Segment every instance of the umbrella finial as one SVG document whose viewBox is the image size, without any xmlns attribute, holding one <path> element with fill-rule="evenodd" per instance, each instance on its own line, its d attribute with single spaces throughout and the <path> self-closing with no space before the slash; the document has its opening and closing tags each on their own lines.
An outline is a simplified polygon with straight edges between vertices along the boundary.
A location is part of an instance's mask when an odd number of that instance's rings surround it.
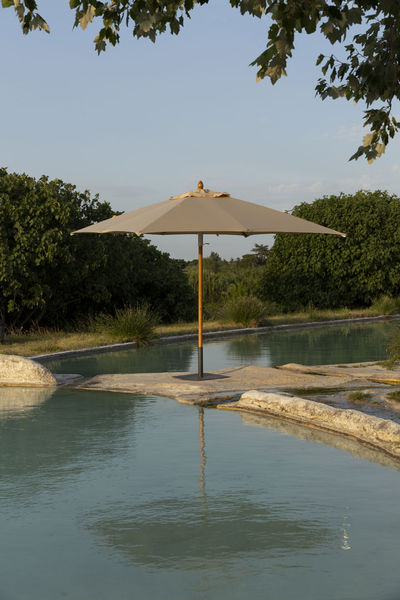
<svg viewBox="0 0 400 600">
<path fill-rule="evenodd" d="M 198 190 L 203 190 L 204 186 L 202 181 L 200 180 L 198 183 L 197 188 L 198 186 Z"/>
</svg>

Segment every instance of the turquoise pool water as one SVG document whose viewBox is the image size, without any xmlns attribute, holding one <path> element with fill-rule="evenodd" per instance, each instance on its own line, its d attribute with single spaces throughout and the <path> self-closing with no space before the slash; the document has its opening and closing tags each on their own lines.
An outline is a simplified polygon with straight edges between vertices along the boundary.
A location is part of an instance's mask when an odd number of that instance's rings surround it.
<svg viewBox="0 0 400 600">
<path fill-rule="evenodd" d="M 398 600 L 400 596 L 399 545 L 400 533 L 400 466 L 386 457 L 351 441 L 265 417 L 194 408 L 160 397 L 72 390 L 1 388 L 0 399 L 0 600 L 243 600 Z M 282 362 L 339 362 L 380 359 L 396 325 L 390 322 L 371 325 L 304 330 L 207 342 L 205 350 L 206 366 L 209 370 L 237 364 L 274 364 Z M 195 347 L 189 343 L 47 363 L 53 370 L 89 374 L 124 371 L 188 370 L 195 368 Z"/>
<path fill-rule="evenodd" d="M 400 528 L 400 475 L 395 465 L 354 443 L 262 417 L 193 408 L 164 398 L 63 390 L 25 390 L 22 395 L 11 388 L 3 391 L 0 418 L 0 599 L 5 600 L 111 600 L 173 600 L 241 600 L 246 597 L 256 600 L 397 600 L 400 595 L 400 573 L 398 567 Z"/>
</svg>

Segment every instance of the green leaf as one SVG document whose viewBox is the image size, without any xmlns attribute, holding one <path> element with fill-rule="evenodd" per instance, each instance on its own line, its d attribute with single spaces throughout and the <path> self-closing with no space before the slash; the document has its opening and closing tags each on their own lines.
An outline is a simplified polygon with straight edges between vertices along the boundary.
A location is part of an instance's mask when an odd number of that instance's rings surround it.
<svg viewBox="0 0 400 600">
<path fill-rule="evenodd" d="M 36 0 L 25 0 L 25 4 L 27 8 L 31 11 L 33 11 L 37 9 L 37 5 L 35 1 Z"/>
</svg>

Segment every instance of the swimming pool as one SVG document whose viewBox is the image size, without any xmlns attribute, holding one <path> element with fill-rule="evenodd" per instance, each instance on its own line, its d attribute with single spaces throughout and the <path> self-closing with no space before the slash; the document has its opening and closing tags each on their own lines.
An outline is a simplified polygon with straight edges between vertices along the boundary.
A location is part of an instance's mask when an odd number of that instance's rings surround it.
<svg viewBox="0 0 400 600">
<path fill-rule="evenodd" d="M 398 570 L 398 543 L 400 532 L 400 466 L 392 460 L 349 440 L 261 416 L 200 409 L 160 397 L 64 389 L 57 390 L 4 388 L 0 390 L 0 600 L 114 599 L 239 600 L 298 600 L 397 600 L 400 596 L 400 574 Z M 246 362 L 269 364 L 279 362 L 337 362 L 380 359 L 394 326 L 392 322 L 353 327 L 304 330 L 207 342 L 208 370 Z M 90 375 L 101 372 L 188 370 L 196 364 L 195 346 L 188 343 L 46 363 L 54 370 Z"/>
<path fill-rule="evenodd" d="M 274 331 L 263 333 L 204 341 L 204 359 L 205 369 L 211 371 L 247 364 L 273 366 L 293 362 L 305 364 L 320 364 L 343 363 L 380 360 L 386 357 L 386 347 L 395 334 L 400 332 L 400 322 L 396 320 L 390 321 L 315 327 L 311 328 Z M 79 373 L 86 376 L 92 376 L 103 373 L 186 371 L 197 371 L 197 354 L 196 341 L 167 345 L 154 345 L 125 351 L 102 354 L 83 355 L 75 358 L 51 359 L 42 361 L 51 371 L 61 373 Z"/>
<path fill-rule="evenodd" d="M 16 391 L 9 387 L 7 406 L 0 417 L 0 507 L 1 533 L 0 596 L 2 600 L 111 599 L 241 599 L 246 596 L 255 599 L 395 600 L 400 594 L 400 574 L 398 568 L 398 542 L 400 531 L 400 478 L 398 469 L 385 458 L 383 466 L 357 444 L 347 441 L 347 452 L 339 447 L 325 433 L 285 429 L 288 425 L 253 416 L 198 409 L 163 398 L 59 389 L 53 394 L 43 390 L 44 396 L 26 394 L 26 404 L 13 403 Z"/>
</svg>

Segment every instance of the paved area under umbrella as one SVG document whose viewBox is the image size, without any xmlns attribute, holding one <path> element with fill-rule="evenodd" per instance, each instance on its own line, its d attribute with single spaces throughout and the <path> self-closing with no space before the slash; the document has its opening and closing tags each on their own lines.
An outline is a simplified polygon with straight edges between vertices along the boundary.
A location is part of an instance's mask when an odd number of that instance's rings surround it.
<svg viewBox="0 0 400 600">
<path fill-rule="evenodd" d="M 307 372 L 301 372 L 301 365 L 288 365 L 281 368 L 277 368 L 257 366 L 245 366 L 222 370 L 215 372 L 223 377 L 219 379 L 208 379 L 195 381 L 179 378 L 184 373 L 138 373 L 104 374 L 76 383 L 75 386 L 82 389 L 149 394 L 173 398 L 181 402 L 191 404 L 218 404 L 224 399 L 232 399 L 244 392 L 250 390 L 258 390 L 319 389 L 344 388 L 348 389 L 365 387 L 367 380 L 369 385 L 374 385 L 374 371 L 367 368 L 356 369 L 354 373 L 347 369 L 341 369 L 339 374 L 329 372 L 329 367 L 302 367 Z M 385 370 L 384 371 L 394 378 L 393 372 Z M 400 384 L 400 372 L 397 372 L 397 380 Z"/>
</svg>

